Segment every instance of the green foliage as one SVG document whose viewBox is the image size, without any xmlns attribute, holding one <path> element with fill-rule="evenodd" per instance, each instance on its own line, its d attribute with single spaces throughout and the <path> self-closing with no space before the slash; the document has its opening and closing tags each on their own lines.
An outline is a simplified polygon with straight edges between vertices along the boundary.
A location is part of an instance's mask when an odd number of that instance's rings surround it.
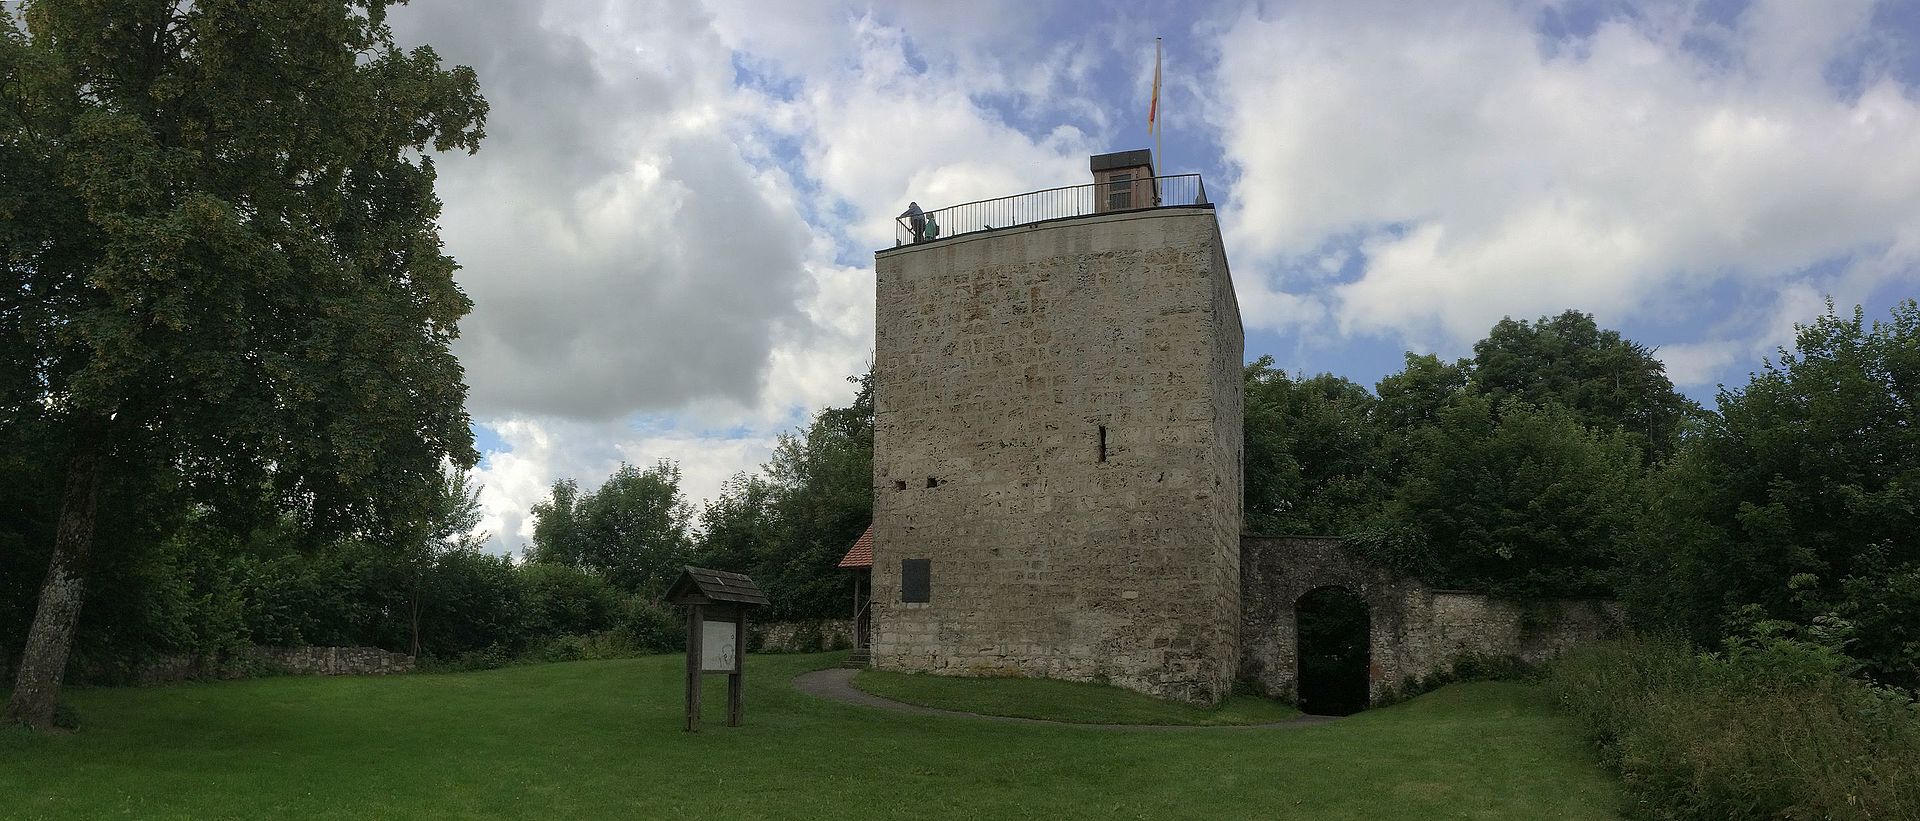
<svg viewBox="0 0 1920 821">
<path fill-rule="evenodd" d="M 1476 343 L 1471 375 L 1475 389 L 1499 407 L 1515 401 L 1534 406 L 1557 404 L 1569 410 L 1584 427 L 1610 432 L 1618 431 L 1651 460 L 1665 457 L 1678 445 L 1683 423 L 1699 409 L 1675 391 L 1660 362 L 1648 348 L 1621 337 L 1617 331 L 1599 328 L 1592 315 L 1570 310 L 1556 317 L 1543 317 L 1533 323 L 1507 318 L 1494 325 L 1486 339 Z"/>
<path fill-rule="evenodd" d="M 129 0 L 90 3 L 27 2 L 20 12 L 25 32 L 6 24 L 0 93 L 0 240 L 9 287 L 0 290 L 7 343 L 30 351 L 31 376 L 9 380 L 10 409 L 40 403 L 39 421 L 110 446 L 122 472 L 141 462 L 166 466 L 196 496 L 234 514 L 259 504 L 261 487 L 312 527 L 329 532 L 386 531 L 413 521 L 445 459 L 473 460 L 460 367 L 448 347 L 470 303 L 451 279 L 455 264 L 440 251 L 431 151 L 474 150 L 487 112 L 470 68 L 443 69 L 432 49 L 401 50 L 382 21 L 381 7 L 320 0 L 192 3 L 171 7 Z"/>
<path fill-rule="evenodd" d="M 1638 522 L 1640 455 L 1627 435 L 1587 429 L 1571 414 L 1556 406 L 1507 405 L 1496 415 L 1491 399 L 1466 395 L 1441 412 L 1437 423 L 1417 430 L 1406 474 L 1388 506 L 1385 520 L 1424 535 L 1427 555 L 1411 567 L 1436 585 L 1480 590 L 1508 596 L 1605 595 L 1612 591 L 1620 548 Z"/>
<path fill-rule="evenodd" d="M 1875 680 L 1906 687 L 1920 686 L 1920 640 L 1911 628 L 1920 622 L 1920 354 L 1920 307 L 1910 300 L 1894 308 L 1890 321 L 1866 324 L 1858 308 L 1849 319 L 1832 311 L 1799 329 L 1795 352 L 1783 351 L 1742 389 L 1721 391 L 1719 414 L 1707 419 L 1673 463 L 1656 476 L 1627 599 L 1640 619 L 1654 626 L 1679 628 L 1706 642 L 1735 630 L 1747 605 L 1766 617 L 1808 627 L 1825 617 L 1854 626 L 1847 650 Z"/>
<path fill-rule="evenodd" d="M 1257 533 L 1312 535 L 1344 533 L 1372 514 L 1387 491 L 1376 460 L 1381 435 L 1374 417 L 1378 401 L 1360 385 L 1329 374 L 1296 380 L 1273 368 L 1272 356 L 1263 356 L 1245 368 L 1245 489 L 1247 529 Z"/>
<path fill-rule="evenodd" d="M 1683 644 L 1639 639 L 1614 642 L 1575 652 L 1555 665 L 1548 681 L 1563 705 L 1580 719 L 1637 799 L 1638 816 L 1677 819 L 1798 818 L 1920 818 L 1920 708 L 1903 692 L 1871 686 L 1844 674 L 1853 662 L 1833 648 L 1765 629 L 1734 639 L 1723 653 L 1697 655 Z"/>
<path fill-rule="evenodd" d="M 1246 511 L 1251 531 L 1337 534 L 1376 565 L 1439 585 L 1520 597 L 1609 595 L 1617 580 L 1622 551 L 1641 521 L 1643 466 L 1653 449 L 1663 454 L 1677 442 L 1678 423 L 1695 409 L 1674 390 L 1650 352 L 1572 311 L 1537 323 L 1502 320 L 1476 348 L 1476 359 L 1449 363 L 1431 355 L 1407 354 L 1404 370 L 1381 379 L 1376 395 L 1333 375 L 1291 380 L 1264 358 L 1246 368 Z"/>
<path fill-rule="evenodd" d="M 781 436 L 773 456 L 758 475 L 735 475 L 700 514 L 700 534 L 692 553 L 701 565 L 747 573 L 766 591 L 773 604 L 757 617 L 785 621 L 847 616 L 853 578 L 836 564 L 872 520 L 873 418 L 871 373 L 848 379 L 860 387 L 850 407 L 823 409 L 802 431 Z"/>
<path fill-rule="evenodd" d="M 776 528 L 771 551 L 756 563 L 754 576 L 773 602 L 766 619 L 791 620 L 846 615 L 851 597 L 851 576 L 836 564 L 873 519 L 873 392 L 871 373 L 848 379 L 860 387 L 852 406 L 821 410 L 801 436 L 783 436 L 765 470 L 772 491 L 772 510 Z"/>
<path fill-rule="evenodd" d="M 670 461 L 661 461 L 646 470 L 623 464 L 596 491 L 581 496 L 571 479 L 556 482 L 548 499 L 534 506 L 535 532 L 529 555 L 533 561 L 574 567 L 598 573 L 623 590 L 657 596 L 663 593 L 692 555 L 690 535 L 691 509 L 680 490 L 681 470 Z"/>
<path fill-rule="evenodd" d="M 24 537 L 26 577 L 43 579 L 50 566 L 83 583 L 90 566 L 116 573 L 89 602 L 118 612 L 85 616 L 77 648 L 72 620 L 40 619 L 20 698 L 7 706 L 8 716 L 44 726 L 64 661 L 125 663 L 143 646 L 218 654 L 236 638 L 236 579 L 231 569 L 176 555 L 142 557 L 187 516 L 216 517 L 233 533 L 291 513 L 311 540 L 362 539 L 399 551 L 413 551 L 446 462 L 467 466 L 475 460 L 460 366 L 450 347 L 471 304 L 452 279 L 456 264 L 441 251 L 432 153 L 477 148 L 487 110 L 471 68 L 444 68 L 431 48 L 401 49 L 384 23 L 384 3 L 333 0 L 27 1 L 0 15 L 0 420 L 0 446 L 26 444 L 56 468 L 1 473 L 40 473 L 46 488 L 76 488 L 60 500 L 34 491 L 0 531 Z M 50 585 L 49 613 L 83 609 L 76 585 Z M 28 620 L 7 618 L 0 651 L 18 646 Z M 157 588 L 114 598 L 133 578 L 154 581 Z M 44 527 L 57 516 L 63 523 L 57 544 Z"/>
<path fill-rule="evenodd" d="M 686 645 L 686 617 L 675 608 L 653 599 L 640 596 L 630 596 L 624 601 L 616 628 L 636 648 L 644 652 L 663 652 L 684 650 Z"/>
<path fill-rule="evenodd" d="M 522 632 L 531 637 L 583 636 L 611 629 L 620 618 L 624 604 L 620 593 L 600 576 L 568 566 L 530 562 L 517 568 L 523 606 Z"/>
<path fill-rule="evenodd" d="M 1456 654 L 1442 669 L 1416 678 L 1410 676 L 1404 679 L 1399 688 L 1377 701 L 1375 706 L 1397 703 L 1458 683 L 1493 681 L 1531 681 L 1539 678 L 1541 670 L 1514 656 L 1495 656 L 1464 651 Z"/>
<path fill-rule="evenodd" d="M 707 502 L 700 515 L 700 529 L 694 564 L 705 567 L 743 571 L 752 568 L 778 541 L 778 522 L 774 505 L 776 498 L 776 488 L 759 476 L 739 472 L 723 483 L 717 496 Z"/>
</svg>

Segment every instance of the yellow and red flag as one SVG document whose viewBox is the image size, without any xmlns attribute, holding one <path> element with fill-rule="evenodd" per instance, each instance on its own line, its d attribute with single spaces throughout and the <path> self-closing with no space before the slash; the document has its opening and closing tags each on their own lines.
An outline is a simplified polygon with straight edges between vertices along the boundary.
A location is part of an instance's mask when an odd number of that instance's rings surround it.
<svg viewBox="0 0 1920 821">
<path fill-rule="evenodd" d="M 1156 37 L 1156 60 L 1148 118 L 1149 134 L 1157 134 L 1159 129 L 1159 102 L 1161 86 L 1161 39 Z"/>
</svg>

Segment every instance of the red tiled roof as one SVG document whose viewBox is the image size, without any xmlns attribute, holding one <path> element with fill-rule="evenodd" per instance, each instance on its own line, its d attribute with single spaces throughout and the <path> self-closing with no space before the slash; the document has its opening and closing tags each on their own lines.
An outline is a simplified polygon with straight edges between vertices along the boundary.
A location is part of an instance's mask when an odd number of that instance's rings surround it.
<svg viewBox="0 0 1920 821">
<path fill-rule="evenodd" d="M 873 543 L 871 524 L 855 542 L 842 560 L 838 564 L 838 568 L 871 568 L 873 564 L 872 548 Z"/>
</svg>

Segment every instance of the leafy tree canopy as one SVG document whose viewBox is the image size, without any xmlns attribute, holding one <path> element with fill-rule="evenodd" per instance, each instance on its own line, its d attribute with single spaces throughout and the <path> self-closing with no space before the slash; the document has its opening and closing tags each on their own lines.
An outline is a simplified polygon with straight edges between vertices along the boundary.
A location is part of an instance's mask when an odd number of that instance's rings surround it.
<svg viewBox="0 0 1920 821">
<path fill-rule="evenodd" d="M 431 48 L 400 49 L 386 26 L 382 0 L 95 0 L 88 2 L 26 1 L 17 21 L 0 16 L 0 344 L 9 364 L 0 373 L 0 416 L 43 427 L 66 452 L 56 543 L 8 715 L 45 727 L 79 611 L 101 493 L 124 493 L 123 477 L 153 471 L 224 517 L 264 520 L 269 506 L 295 511 L 309 533 L 393 534 L 411 530 L 437 493 L 441 464 L 474 461 L 460 366 L 448 348 L 470 303 L 453 282 L 454 262 L 440 251 L 431 151 L 474 150 L 482 136 L 486 107 L 471 69 L 443 67 Z"/>
<path fill-rule="evenodd" d="M 1844 629 L 1847 652 L 1866 661 L 1869 674 L 1907 687 L 1920 686 L 1920 641 L 1912 627 L 1920 622 L 1920 306 L 1910 299 L 1893 308 L 1890 320 L 1868 324 L 1859 308 L 1846 318 L 1832 311 L 1798 328 L 1795 351 L 1783 350 L 1741 389 L 1722 389 L 1718 414 L 1710 417 L 1672 465 L 1658 475 L 1629 600 L 1654 621 L 1685 626 L 1702 640 L 1725 634 L 1738 622 L 1760 617 L 1805 626 Z"/>
<path fill-rule="evenodd" d="M 1683 424 L 1699 408 L 1676 391 L 1665 374 L 1663 365 L 1647 347 L 1623 338 L 1617 331 L 1600 328 L 1592 315 L 1570 310 L 1555 317 L 1543 317 L 1534 323 L 1509 318 L 1501 320 L 1474 348 L 1471 377 L 1476 391 L 1500 404 L 1513 399 L 1535 405 L 1558 404 L 1572 411 L 1583 425 L 1626 431 L 1650 458 L 1666 457 L 1677 446 Z"/>
<path fill-rule="evenodd" d="M 534 561 L 569 566 L 601 574 L 612 584 L 629 591 L 659 596 L 691 557 L 692 510 L 680 490 L 681 472 L 676 464 L 663 460 L 644 470 L 623 463 L 596 491 L 581 496 L 571 479 L 555 483 L 550 498 L 534 507 L 535 531 L 529 557 Z"/>
</svg>

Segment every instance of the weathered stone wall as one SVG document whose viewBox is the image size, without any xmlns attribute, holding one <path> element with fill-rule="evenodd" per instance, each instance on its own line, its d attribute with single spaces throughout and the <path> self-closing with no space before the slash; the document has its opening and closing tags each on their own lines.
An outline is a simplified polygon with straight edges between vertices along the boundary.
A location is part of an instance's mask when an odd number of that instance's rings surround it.
<svg viewBox="0 0 1920 821">
<path fill-rule="evenodd" d="M 406 673 L 415 670 L 415 660 L 412 656 L 370 647 L 265 647 L 254 647 L 251 654 L 257 660 L 273 666 L 285 672 L 298 675 L 368 675 Z"/>
<path fill-rule="evenodd" d="M 97 684 L 120 685 L 125 684 L 150 685 L 197 680 L 226 680 L 278 673 L 301 675 L 351 675 L 405 673 L 415 669 L 414 659 L 408 655 L 367 647 L 276 647 L 254 646 L 237 655 L 221 657 L 186 655 L 161 655 L 129 663 L 77 667 L 69 671 L 69 681 Z"/>
<path fill-rule="evenodd" d="M 853 622 L 849 619 L 827 619 L 791 622 L 774 622 L 758 624 L 748 619 L 749 647 L 753 652 L 784 653 L 809 652 L 851 648 L 853 644 Z"/>
<path fill-rule="evenodd" d="M 975 675 L 1013 674 L 1109 682 L 1145 692 L 1196 702 L 1214 702 L 1229 690 L 1238 654 L 1242 330 L 1216 222 L 1210 209 L 1158 209 L 1041 224 L 882 252 L 877 257 L 873 659 L 879 668 Z M 902 559 L 931 559 L 931 601 L 901 601 Z M 1100 460 L 1100 428 L 1106 428 L 1106 459 Z"/>
<path fill-rule="evenodd" d="M 1621 623 L 1618 609 L 1611 601 L 1557 600 L 1520 603 L 1469 592 L 1434 590 L 1414 580 L 1395 577 L 1363 565 L 1347 552 L 1338 538 L 1246 536 L 1242 542 L 1242 676 L 1273 697 L 1294 698 L 1297 684 L 1297 638 L 1294 606 L 1302 596 L 1316 588 L 1338 586 L 1356 593 L 1368 604 L 1369 618 L 1370 696 L 1377 701 L 1394 693 L 1408 680 L 1446 671 L 1461 654 L 1518 658 L 1531 663 L 1543 662 L 1579 645 L 1596 641 L 1617 631 Z"/>
</svg>

